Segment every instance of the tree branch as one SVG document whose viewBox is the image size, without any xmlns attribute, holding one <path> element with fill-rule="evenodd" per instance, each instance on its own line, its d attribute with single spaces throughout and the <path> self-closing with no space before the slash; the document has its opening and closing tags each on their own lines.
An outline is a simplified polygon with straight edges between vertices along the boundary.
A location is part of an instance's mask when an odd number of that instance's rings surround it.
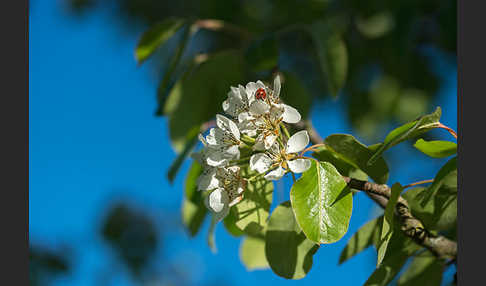
<svg viewBox="0 0 486 286">
<path fill-rule="evenodd" d="M 406 200 L 400 196 L 397 203 L 395 214 L 399 217 L 401 224 L 401 229 L 405 235 L 409 237 L 418 244 L 430 250 L 433 254 L 442 259 L 456 259 L 457 255 L 457 243 L 441 235 L 436 236 L 426 230 L 421 221 L 413 216 Z M 342 176 L 350 188 L 363 191 L 374 201 L 383 208 L 385 208 L 391 195 L 391 190 L 389 186 L 382 184 L 382 185 L 366 181 L 364 181 Z M 302 121 L 292 126 L 299 130 L 307 130 L 309 134 L 310 140 L 313 144 L 318 144 L 323 143 L 323 139 L 318 133 L 312 125 L 310 121 Z"/>
</svg>

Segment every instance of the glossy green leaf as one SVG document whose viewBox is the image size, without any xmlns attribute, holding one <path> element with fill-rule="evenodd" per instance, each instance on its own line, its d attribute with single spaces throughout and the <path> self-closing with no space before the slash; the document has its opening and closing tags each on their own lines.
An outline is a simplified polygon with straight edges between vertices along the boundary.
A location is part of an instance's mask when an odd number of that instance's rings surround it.
<svg viewBox="0 0 486 286">
<path fill-rule="evenodd" d="M 375 161 L 379 159 L 383 152 L 397 144 L 409 139 L 416 137 L 434 128 L 438 127 L 440 116 L 441 118 L 441 109 L 442 108 L 438 107 L 433 113 L 423 116 L 416 120 L 405 124 L 391 131 L 386 137 L 382 145 L 381 144 L 368 162 L 369 165 L 372 165 Z"/>
<path fill-rule="evenodd" d="M 334 97 L 336 97 L 343 86 L 344 86 L 347 75 L 348 65 L 348 54 L 346 44 L 339 33 L 334 30 L 332 26 L 327 23 L 321 22 L 315 22 L 309 29 L 319 61 L 321 69 L 325 76 L 329 92 Z"/>
<path fill-rule="evenodd" d="M 320 161 L 324 162 L 328 162 L 335 166 L 335 167 L 341 175 L 350 177 L 355 178 L 361 180 L 368 180 L 368 175 L 362 171 L 341 158 L 338 154 L 330 149 L 323 146 L 316 149 L 316 152 L 312 153 L 312 156 Z"/>
<path fill-rule="evenodd" d="M 140 64 L 152 55 L 158 47 L 162 45 L 176 33 L 186 22 L 184 19 L 173 18 L 169 18 L 162 22 L 158 23 L 153 26 L 143 34 L 137 45 L 135 52 L 135 56 L 138 63 Z"/>
<path fill-rule="evenodd" d="M 388 245 L 393 233 L 394 227 L 393 228 L 395 207 L 397 203 L 403 188 L 399 183 L 395 183 L 391 189 L 391 195 L 386 206 L 385 211 L 383 222 L 381 227 L 380 236 L 380 241 L 378 245 L 378 249 L 377 266 L 379 266 L 382 262 L 384 257 L 387 250 Z"/>
<path fill-rule="evenodd" d="M 290 192 L 290 197 L 293 209 L 295 213 L 297 221 L 308 239 L 320 244 L 323 243 L 332 243 L 338 241 L 347 231 L 352 211 L 352 196 L 350 190 L 342 177 L 333 165 L 327 162 L 323 162 L 317 163 L 312 160 L 312 165 L 293 185 Z"/>
<path fill-rule="evenodd" d="M 448 157 L 457 153 L 457 144 L 453 142 L 447 141 L 426 141 L 422 139 L 418 139 L 414 145 L 418 150 L 431 157 L 438 158 Z"/>
<path fill-rule="evenodd" d="M 183 224 L 189 232 L 190 236 L 194 236 L 198 233 L 207 214 L 207 209 L 204 204 L 202 196 L 202 192 L 198 191 L 196 182 L 198 177 L 202 172 L 202 167 L 195 161 L 187 174 L 185 185 L 185 197 L 183 201 L 182 210 L 182 220 Z"/>
<path fill-rule="evenodd" d="M 226 51 L 213 55 L 197 67 L 190 73 L 186 73 L 175 85 L 172 89 L 167 100 L 164 113 L 169 114 L 169 125 L 170 135 L 173 147 L 179 152 L 182 150 L 187 140 L 187 135 L 190 131 L 204 123 L 214 118 L 215 114 L 222 111 L 221 103 L 224 101 L 231 86 L 236 86 L 242 82 L 244 78 L 243 69 L 244 67 L 241 55 L 236 51 Z"/>
<path fill-rule="evenodd" d="M 310 271 L 313 261 L 313 256 L 320 246 L 306 238 L 298 224 L 291 206 L 288 201 L 279 205 L 273 212 L 268 223 L 268 227 L 265 238 L 265 252 L 267 260 L 273 272 L 282 277 L 289 279 L 301 279 Z"/>
<path fill-rule="evenodd" d="M 270 34 L 251 43 L 245 54 L 246 61 L 250 67 L 250 69 L 256 72 L 259 72 L 273 69 L 273 68 L 277 67 L 278 63 L 279 52 L 277 39 L 274 34 Z"/>
<path fill-rule="evenodd" d="M 270 268 L 266 258 L 265 251 L 265 240 L 261 238 L 250 237 L 246 237 L 241 243 L 239 255 L 240 255 L 240 259 L 243 263 L 248 271 L 254 270 L 265 269 Z"/>
<path fill-rule="evenodd" d="M 346 261 L 372 245 L 377 245 L 379 241 L 380 237 L 380 229 L 379 225 L 382 224 L 383 216 L 382 216 L 368 222 L 357 231 L 353 235 L 349 240 L 346 246 L 341 253 L 339 263 L 340 264 Z"/>
<path fill-rule="evenodd" d="M 248 183 L 243 195 L 244 197 L 242 201 L 234 206 L 236 218 L 236 226 L 242 231 L 251 236 L 256 236 L 261 237 L 265 228 L 266 227 L 273 195 L 273 183 L 262 178 Z"/>
<path fill-rule="evenodd" d="M 337 157 L 356 168 L 360 169 L 373 179 L 376 182 L 382 184 L 386 183 L 389 171 L 385 160 L 381 157 L 371 165 L 366 164 L 373 155 L 375 153 L 351 135 L 343 134 L 334 134 L 327 137 L 324 141 L 326 145 L 325 147 L 318 150 L 315 154 L 318 159 L 320 151 L 326 149 L 335 153 Z"/>
<path fill-rule="evenodd" d="M 424 253 L 428 255 L 418 255 L 414 257 L 410 265 L 406 270 L 400 277 L 398 281 L 398 286 L 414 286 L 418 285 L 437 286 L 441 285 L 442 280 L 442 276 L 444 268 L 444 262 L 439 259 L 428 252 Z"/>
<path fill-rule="evenodd" d="M 384 286 L 391 282 L 400 271 L 409 257 L 416 253 L 416 252 L 422 248 L 419 246 L 403 234 L 399 227 L 395 224 L 393 233 L 388 245 L 388 251 L 386 252 L 382 262 L 363 285 L 368 286 Z"/>
<path fill-rule="evenodd" d="M 456 178 L 457 176 L 457 157 L 454 157 L 448 161 L 439 171 L 436 175 L 432 184 L 428 189 L 428 191 L 425 195 L 421 202 L 421 206 L 424 207 L 429 201 L 437 192 L 444 183 L 450 174 L 455 174 Z"/>
</svg>

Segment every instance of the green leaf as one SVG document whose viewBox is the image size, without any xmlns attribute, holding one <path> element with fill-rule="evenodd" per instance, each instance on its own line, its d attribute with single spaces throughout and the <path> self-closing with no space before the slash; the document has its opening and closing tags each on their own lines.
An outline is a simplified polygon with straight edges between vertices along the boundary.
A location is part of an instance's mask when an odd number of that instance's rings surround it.
<svg viewBox="0 0 486 286">
<path fill-rule="evenodd" d="M 164 112 L 165 108 L 166 101 L 171 88 L 172 88 L 171 83 L 178 66 L 186 48 L 187 44 L 192 36 L 196 30 L 191 27 L 186 27 L 183 33 L 184 33 L 182 37 L 178 43 L 174 54 L 170 61 L 170 63 L 161 80 L 157 89 L 157 95 L 158 105 L 156 113 L 157 116 L 168 115 Z M 189 65 L 189 70 L 193 62 L 188 63 L 190 64 L 184 63 L 181 65 Z"/>
<path fill-rule="evenodd" d="M 422 206 L 422 202 L 429 194 L 431 188 L 417 187 L 419 188 L 410 189 L 403 194 L 403 197 L 408 201 L 412 214 L 422 221 L 425 227 L 429 230 L 442 231 L 451 230 L 456 227 L 457 219 L 457 169 L 447 174 L 442 180 L 442 183 L 440 187 L 432 198 Z"/>
<path fill-rule="evenodd" d="M 282 82 L 282 87 L 281 91 L 280 96 L 283 102 L 297 109 L 301 115 L 303 119 L 309 118 L 308 117 L 311 106 L 312 100 L 312 96 L 304 85 L 302 81 L 293 73 L 287 71 L 283 71 Z"/>
<path fill-rule="evenodd" d="M 189 156 L 190 153 L 198 142 L 198 135 L 201 129 L 196 127 L 192 129 L 190 133 L 189 131 L 188 137 L 191 137 L 187 141 L 182 151 L 176 158 L 171 165 L 167 174 L 168 179 L 170 183 L 172 183 L 180 168 L 185 159 Z"/>
<path fill-rule="evenodd" d="M 135 56 L 138 63 L 140 64 L 152 55 L 158 47 L 162 45 L 176 33 L 187 21 L 183 19 L 173 18 L 169 18 L 162 22 L 158 23 L 153 26 L 143 34 L 137 45 L 135 52 Z"/>
<path fill-rule="evenodd" d="M 380 184 L 386 183 L 388 176 L 389 170 L 385 160 L 381 157 L 371 165 L 366 164 L 373 155 L 375 153 L 351 135 L 343 134 L 334 134 L 327 137 L 323 142 L 327 145 L 314 154 L 319 158 L 320 151 L 326 149 L 335 153 L 337 157 L 356 168 L 362 170 L 376 182 Z"/>
<path fill-rule="evenodd" d="M 431 186 L 429 187 L 427 192 L 425 196 L 422 200 L 421 202 L 421 206 L 424 207 L 429 201 L 437 192 L 444 183 L 445 182 L 447 177 L 451 174 L 456 177 L 456 186 L 457 184 L 457 157 L 454 157 L 448 161 L 439 171 L 435 177 L 433 182 Z"/>
<path fill-rule="evenodd" d="M 340 264 L 346 261 L 372 245 L 376 245 L 379 241 L 380 235 L 380 228 L 378 227 L 383 219 L 383 216 L 382 216 L 368 222 L 357 231 L 349 240 L 346 246 L 341 253 L 339 263 Z"/>
<path fill-rule="evenodd" d="M 414 145 L 420 151 L 429 156 L 435 158 L 440 158 L 447 157 L 453 155 L 457 153 L 457 144 L 453 142 L 447 141 L 426 141 L 422 139 L 418 139 Z"/>
<path fill-rule="evenodd" d="M 175 149 L 180 152 L 183 148 L 187 140 L 187 135 L 190 131 L 213 118 L 215 114 L 222 111 L 221 104 L 224 101 L 231 86 L 235 86 L 243 81 L 244 77 L 243 68 L 243 61 L 241 55 L 236 51 L 226 51 L 213 55 L 197 67 L 190 73 L 186 73 L 175 85 L 172 89 L 167 100 L 164 112 L 169 115 L 169 127 L 172 144 Z"/>
<path fill-rule="evenodd" d="M 325 76 L 329 92 L 333 97 L 337 96 L 340 89 L 344 86 L 347 75 L 348 63 L 348 55 L 346 45 L 340 34 L 334 30 L 332 26 L 324 22 L 316 22 L 308 29 L 313 40 L 317 56 L 318 56 L 320 67 Z"/>
<path fill-rule="evenodd" d="M 416 120 L 405 124 L 391 131 L 386 137 L 382 145 L 381 144 L 374 154 L 367 163 L 371 166 L 383 153 L 383 152 L 397 144 L 409 139 L 416 137 L 434 128 L 438 127 L 440 116 L 441 118 L 441 109 L 442 108 L 438 107 L 433 113 L 423 116 Z"/>
<path fill-rule="evenodd" d="M 236 217 L 236 226 L 242 231 L 251 236 L 256 236 L 260 237 L 263 236 L 265 227 L 266 227 L 273 195 L 273 183 L 262 178 L 257 180 L 249 182 L 243 194 L 244 197 L 242 201 L 234 206 Z"/>
<path fill-rule="evenodd" d="M 273 212 L 268 223 L 268 227 L 265 238 L 265 252 L 267 260 L 273 272 L 282 277 L 289 279 L 301 279 L 310 271 L 313 261 L 313 256 L 319 248 L 319 246 L 307 238 L 298 225 L 289 202 L 288 201 L 279 205 Z"/>
<path fill-rule="evenodd" d="M 240 248 L 240 259 L 243 263 L 248 271 L 261 269 L 265 269 L 270 268 L 266 258 L 265 251 L 265 240 L 261 238 L 250 237 L 246 237 L 242 242 Z"/>
<path fill-rule="evenodd" d="M 245 54 L 246 61 L 249 65 L 251 70 L 255 72 L 259 72 L 272 69 L 278 66 L 278 62 L 279 52 L 278 47 L 278 43 L 275 34 L 270 34 L 251 43 Z"/>
<path fill-rule="evenodd" d="M 378 246 L 378 250 L 377 267 L 382 263 L 384 257 L 387 250 L 387 247 L 392 236 L 394 228 L 393 226 L 395 207 L 398 201 L 398 199 L 403 189 L 403 188 L 399 183 L 395 183 L 391 189 L 391 195 L 386 206 L 385 211 L 384 217 L 380 233 L 380 242 Z"/>
<path fill-rule="evenodd" d="M 403 266 L 409 257 L 416 253 L 416 252 L 422 248 L 416 244 L 410 239 L 403 234 L 399 227 L 395 225 L 393 233 L 388 245 L 388 251 L 386 252 L 382 262 L 378 267 L 371 275 L 365 283 L 364 286 L 384 286 L 389 284 L 400 271 Z"/>
<path fill-rule="evenodd" d="M 320 162 L 319 164 L 312 160 L 312 165 L 293 185 L 290 192 L 290 198 L 297 221 L 308 239 L 320 244 L 323 243 L 332 243 L 338 241 L 347 231 L 352 210 L 352 196 L 350 190 L 342 177 L 333 165 L 327 162 Z"/>
<path fill-rule="evenodd" d="M 200 229 L 205 218 L 207 213 L 207 209 L 204 204 L 202 196 L 202 192 L 198 191 L 196 182 L 198 177 L 202 172 L 202 167 L 195 161 L 187 174 L 185 185 L 185 197 L 183 201 L 182 210 L 182 220 L 183 224 L 186 228 L 192 237 L 196 235 Z"/>
<path fill-rule="evenodd" d="M 442 280 L 442 276 L 444 268 L 444 263 L 428 252 L 426 252 L 427 255 L 418 255 L 414 257 L 410 265 L 404 273 L 400 277 L 398 281 L 398 286 L 413 286 L 418 285 L 437 286 L 441 285 Z"/>
<path fill-rule="evenodd" d="M 226 229 L 231 235 L 235 237 L 239 237 L 245 234 L 245 233 L 236 226 L 237 219 L 236 208 L 232 207 L 234 208 L 230 208 L 228 215 L 224 218 L 223 222 Z"/>
</svg>

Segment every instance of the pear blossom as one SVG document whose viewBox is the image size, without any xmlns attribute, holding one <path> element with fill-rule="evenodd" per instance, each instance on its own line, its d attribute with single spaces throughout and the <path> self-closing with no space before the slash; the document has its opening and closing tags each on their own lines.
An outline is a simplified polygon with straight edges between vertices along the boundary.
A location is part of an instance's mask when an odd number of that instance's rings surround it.
<svg viewBox="0 0 486 286">
<path fill-rule="evenodd" d="M 208 165 L 216 167 L 220 166 L 224 166 L 228 164 L 230 160 L 239 159 L 240 153 L 239 149 L 240 141 L 240 133 L 238 127 L 233 121 L 222 115 L 216 115 L 216 128 L 211 128 L 209 133 L 205 139 L 200 134 L 199 139 L 208 150 L 206 158 Z"/>
<path fill-rule="evenodd" d="M 228 213 L 230 207 L 241 201 L 243 197 L 244 187 L 246 183 L 239 175 L 240 169 L 237 165 L 225 168 L 217 168 L 216 171 L 215 177 L 218 181 L 218 187 L 213 190 L 207 197 L 205 201 L 207 206 L 215 215 L 218 220 L 224 218 Z"/>
<path fill-rule="evenodd" d="M 305 149 L 305 148 L 309 143 L 309 137 L 307 131 L 303 130 L 292 135 L 289 139 L 285 147 L 282 150 L 276 142 L 270 149 L 263 153 L 258 153 L 251 156 L 250 161 L 250 169 L 258 172 L 259 173 L 264 173 L 268 172 L 264 177 L 268 180 L 278 180 L 284 176 L 289 170 L 295 173 L 300 173 L 304 172 L 310 168 L 311 164 L 310 159 L 298 158 L 297 153 Z"/>
</svg>

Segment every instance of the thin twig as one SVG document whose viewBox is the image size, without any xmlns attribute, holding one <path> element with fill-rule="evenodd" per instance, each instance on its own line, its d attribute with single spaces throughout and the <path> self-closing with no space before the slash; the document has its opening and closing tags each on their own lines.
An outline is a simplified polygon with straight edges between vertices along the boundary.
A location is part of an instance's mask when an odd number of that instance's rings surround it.
<svg viewBox="0 0 486 286">
<path fill-rule="evenodd" d="M 413 186 L 429 183 L 431 183 L 435 180 L 433 179 L 427 179 L 429 180 L 424 180 L 416 182 L 406 185 L 403 188 L 405 189 Z"/>
</svg>

